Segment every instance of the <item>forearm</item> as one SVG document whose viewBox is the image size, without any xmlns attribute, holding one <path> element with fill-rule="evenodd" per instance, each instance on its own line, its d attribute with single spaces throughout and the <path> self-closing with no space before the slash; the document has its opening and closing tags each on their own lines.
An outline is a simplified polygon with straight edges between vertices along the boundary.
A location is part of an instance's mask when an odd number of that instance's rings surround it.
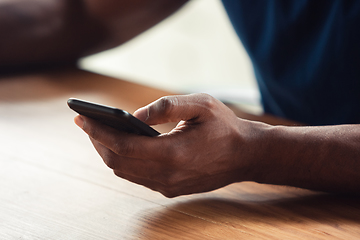
<svg viewBox="0 0 360 240">
<path fill-rule="evenodd" d="M 356 194 L 360 192 L 360 127 L 356 125 L 339 125 L 337 126 L 311 127 L 287 127 L 279 126 L 266 128 L 264 136 L 265 155 L 262 158 L 260 167 L 263 171 L 256 177 L 256 181 L 266 183 L 286 185 L 329 192 L 342 193 L 354 193 Z"/>
<path fill-rule="evenodd" d="M 132 1 L 108 0 L 50 0 L 46 1 L 40 0 L 15 0 L 13 1 L 0 1 L 0 56 L 0 67 L 59 63 L 73 61 L 81 57 L 117 46 L 125 42 L 161 21 L 181 6 L 186 0 L 168 1 L 163 0 L 151 1 L 137 0 Z"/>
<path fill-rule="evenodd" d="M 79 1 L 64 1 L 60 0 L 48 1 L 41 1 L 37 0 L 25 1 L 24 0 L 1 3 L 0 8 L 0 33 L 3 37 L 0 40 L 0 66 L 4 67 L 11 66 L 46 64 L 56 63 L 74 60 L 83 55 L 92 47 L 99 43 L 104 34 L 104 30 L 88 17 L 85 13 Z M 84 41 L 83 37 L 88 37 L 89 41 Z M 84 25 L 87 21 L 89 26 Z M 96 33 L 92 38 L 89 37 Z"/>
<path fill-rule="evenodd" d="M 91 119 L 79 116 L 75 118 L 75 122 L 88 134 L 94 146 L 104 161 L 114 172 L 118 176 L 160 192 L 168 197 L 211 191 L 235 182 L 250 181 L 272 184 L 285 185 L 330 192 L 358 193 L 360 189 L 360 126 L 352 125 L 321 127 L 296 127 L 274 126 L 259 122 L 246 120 L 237 117 L 232 111 L 219 101 L 206 94 L 192 94 L 192 95 L 164 97 L 136 111 L 134 115 L 139 119 L 150 125 L 154 125 L 169 122 L 180 122 L 172 131 L 153 138 L 118 132 Z"/>
</svg>

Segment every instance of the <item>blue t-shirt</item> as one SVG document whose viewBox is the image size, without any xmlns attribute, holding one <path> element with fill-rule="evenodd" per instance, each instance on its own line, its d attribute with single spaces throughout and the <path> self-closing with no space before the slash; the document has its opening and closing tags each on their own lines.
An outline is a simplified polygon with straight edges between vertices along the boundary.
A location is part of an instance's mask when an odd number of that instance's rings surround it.
<svg viewBox="0 0 360 240">
<path fill-rule="evenodd" d="M 360 1 L 340 0 L 222 0 L 235 29 L 250 57 L 258 83 L 265 112 L 313 125 L 321 125 L 351 123 L 360 123 L 360 55 Z"/>
</svg>

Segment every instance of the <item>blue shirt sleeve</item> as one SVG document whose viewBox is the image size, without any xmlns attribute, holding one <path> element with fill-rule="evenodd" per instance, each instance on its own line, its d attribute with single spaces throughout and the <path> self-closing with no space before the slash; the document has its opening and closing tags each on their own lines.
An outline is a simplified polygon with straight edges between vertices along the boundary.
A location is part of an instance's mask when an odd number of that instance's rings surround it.
<svg viewBox="0 0 360 240">
<path fill-rule="evenodd" d="M 360 100 L 360 1 L 322 0 L 223 0 L 224 6 L 234 27 L 250 57 L 258 83 L 265 112 L 313 125 L 323 125 L 349 123 L 360 123 L 360 112 L 356 108 Z"/>
</svg>

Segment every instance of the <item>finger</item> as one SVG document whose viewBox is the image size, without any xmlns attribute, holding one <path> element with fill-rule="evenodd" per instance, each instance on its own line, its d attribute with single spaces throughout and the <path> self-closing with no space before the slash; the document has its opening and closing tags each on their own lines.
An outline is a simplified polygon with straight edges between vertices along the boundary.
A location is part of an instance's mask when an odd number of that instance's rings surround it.
<svg viewBox="0 0 360 240">
<path fill-rule="evenodd" d="M 161 153 L 166 149 L 168 145 L 166 141 L 159 142 L 157 139 L 159 137 L 150 137 L 127 133 L 118 131 L 97 121 L 84 116 L 80 115 L 74 118 L 75 123 L 85 131 L 89 136 L 108 148 L 115 153 L 120 156 L 142 159 L 161 158 Z"/>
<path fill-rule="evenodd" d="M 103 159 L 105 163 L 109 168 L 113 169 L 114 174 L 119 177 L 129 181 L 133 183 L 141 185 L 151 189 L 158 192 L 162 192 L 165 187 L 162 183 L 156 181 L 151 178 L 145 176 L 138 173 L 139 168 L 141 168 L 142 164 L 135 163 L 135 169 L 137 170 L 137 174 L 129 170 L 129 166 L 133 164 L 136 159 L 123 159 L 125 158 L 120 159 L 115 153 L 108 149 L 100 143 L 95 140 L 91 138 L 90 139 L 98 153 Z M 145 168 L 148 170 L 150 168 Z M 146 172 L 149 173 L 149 171 Z"/>
<path fill-rule="evenodd" d="M 133 115 L 148 124 L 153 125 L 170 122 L 177 122 L 183 120 L 185 121 L 195 119 L 200 117 L 204 117 L 211 112 L 210 110 L 216 106 L 220 102 L 212 97 L 206 94 L 190 94 L 192 95 L 187 95 L 171 96 L 163 97 L 156 101 L 144 107 L 137 110 Z"/>
<path fill-rule="evenodd" d="M 102 144 L 91 138 L 90 139 L 94 146 L 97 151 L 102 158 L 106 165 L 110 168 L 114 170 L 114 172 L 126 174 L 127 176 L 131 176 L 135 178 L 140 178 L 146 181 L 155 183 L 156 182 L 162 185 L 165 185 L 169 175 L 168 171 L 165 171 L 165 167 L 160 163 L 147 160 L 139 159 L 132 158 L 120 157 L 109 149 L 102 145 Z"/>
<path fill-rule="evenodd" d="M 137 177 L 118 171 L 114 170 L 114 174 L 119 177 L 127 180 L 136 184 L 138 184 L 146 187 L 152 189 L 150 190 L 156 191 L 169 198 L 173 198 L 181 195 L 193 193 L 187 189 L 182 189 L 181 186 L 169 186 L 169 185 L 154 181 L 150 181 L 141 177 Z"/>
<path fill-rule="evenodd" d="M 120 160 L 118 160 L 119 156 L 109 149 L 96 140 L 91 137 L 89 137 L 94 147 L 107 166 L 108 167 L 113 170 L 122 168 L 121 167 Z"/>
<path fill-rule="evenodd" d="M 114 171 L 114 174 L 119 177 L 127 180 L 133 183 L 141 185 L 146 187 L 152 190 L 160 193 L 166 197 L 171 198 L 177 197 L 181 195 L 183 194 L 180 192 L 171 190 L 170 188 L 165 185 L 162 184 L 157 182 L 149 182 L 149 181 L 145 179 L 132 176 L 122 173 L 123 172 Z"/>
<path fill-rule="evenodd" d="M 90 139 L 96 150 L 99 154 L 107 166 L 112 169 L 118 171 L 133 175 L 133 176 L 137 176 L 141 175 L 140 170 L 146 163 L 143 164 L 143 160 L 139 160 L 135 158 L 121 157 L 100 143 L 94 139 L 90 137 Z M 141 172 L 145 172 L 147 176 L 151 169 L 147 169 L 148 171 L 146 171 L 146 172 L 142 170 Z"/>
<path fill-rule="evenodd" d="M 137 177 L 130 175 L 127 174 L 120 171 L 114 170 L 114 174 L 119 177 L 129 181 L 136 184 L 144 186 L 151 189 L 151 190 L 162 193 L 164 195 L 162 192 L 163 192 L 164 186 L 160 183 L 147 180 L 149 179 L 140 178 L 142 177 Z"/>
</svg>

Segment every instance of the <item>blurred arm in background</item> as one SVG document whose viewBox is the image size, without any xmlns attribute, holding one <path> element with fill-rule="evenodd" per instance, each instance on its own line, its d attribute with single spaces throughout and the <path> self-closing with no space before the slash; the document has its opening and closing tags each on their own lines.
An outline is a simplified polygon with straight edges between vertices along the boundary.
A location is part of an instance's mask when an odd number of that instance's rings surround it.
<svg viewBox="0 0 360 240">
<path fill-rule="evenodd" d="M 170 15 L 182 6 L 187 0 L 156 0 L 152 1 L 138 0 L 0 0 L 0 69 L 39 66 L 47 66 L 65 64 L 75 61 L 81 57 L 115 47 L 127 41 L 155 25 Z"/>
</svg>

